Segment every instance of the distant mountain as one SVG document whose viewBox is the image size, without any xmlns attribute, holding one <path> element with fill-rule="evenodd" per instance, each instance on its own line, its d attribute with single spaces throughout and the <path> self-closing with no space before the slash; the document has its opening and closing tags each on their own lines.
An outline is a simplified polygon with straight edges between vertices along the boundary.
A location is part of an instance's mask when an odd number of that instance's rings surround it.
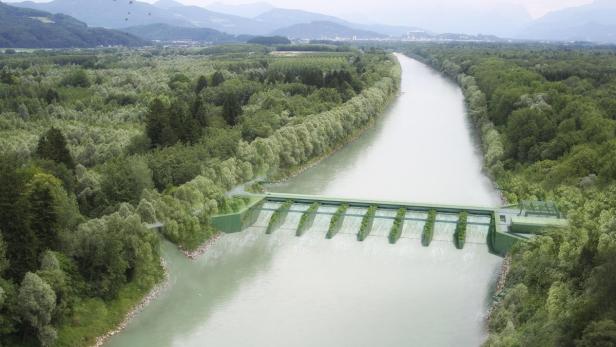
<svg viewBox="0 0 616 347">
<path fill-rule="evenodd" d="M 260 35 L 265 34 L 272 30 L 272 26 L 265 23 L 260 23 L 252 19 L 211 11 L 201 7 L 195 6 L 180 6 L 168 8 L 166 11 L 171 14 L 176 18 L 188 23 L 192 26 L 209 28 L 233 34 L 245 34 Z"/>
<path fill-rule="evenodd" d="M 386 35 L 374 32 L 351 28 L 340 24 L 327 21 L 314 21 L 310 23 L 297 24 L 284 28 L 279 29 L 272 32 L 272 35 L 284 36 L 295 39 L 332 39 L 339 38 L 350 39 L 354 38 L 359 39 L 365 39 L 384 38 L 388 36 Z"/>
<path fill-rule="evenodd" d="M 216 2 L 206 6 L 206 9 L 216 12 L 234 15 L 243 17 L 248 18 L 253 18 L 258 16 L 271 10 L 275 9 L 275 7 L 268 3 L 264 2 L 258 2 L 236 5 L 228 5 L 221 2 Z"/>
<path fill-rule="evenodd" d="M 616 2 L 611 0 L 595 0 L 592 4 L 576 7 L 569 8 L 549 13 L 543 17 L 535 21 L 521 32 L 518 36 L 519 38 L 541 40 L 570 41 L 586 41 L 612 43 L 616 43 Z"/>
<path fill-rule="evenodd" d="M 362 24 L 350 23 L 346 24 L 352 28 L 376 32 L 388 35 L 394 37 L 402 37 L 414 32 L 428 32 L 423 29 L 418 27 L 404 26 L 384 25 L 380 24 Z"/>
<path fill-rule="evenodd" d="M 405 35 L 409 32 L 416 31 L 424 31 L 418 27 L 383 25 L 381 24 L 362 24 L 350 22 L 336 17 L 302 10 L 282 9 L 277 8 L 264 13 L 254 18 L 257 21 L 268 24 L 277 28 L 284 28 L 298 24 L 306 24 L 314 22 L 326 22 L 335 23 L 350 28 L 365 31 L 375 32 L 391 36 L 398 37 Z"/>
<path fill-rule="evenodd" d="M 359 23 L 396 23 L 400 25 L 413 27 L 436 33 L 489 34 L 504 37 L 512 37 L 530 23 L 532 19 L 524 7 L 520 5 L 506 4 L 514 1 L 489 1 L 399 1 L 395 7 L 382 6 L 367 13 L 358 10 L 355 14 L 350 15 L 349 21 Z M 368 30 L 372 30 L 385 33 L 382 29 L 370 28 L 362 28 Z M 470 3 L 479 3 L 483 4 L 474 6 Z M 400 31 L 390 34 L 400 35 Z"/>
<path fill-rule="evenodd" d="M 48 12 L 11 6 L 0 2 L 0 47 L 8 48 L 49 48 L 90 47 L 116 45 L 132 46 L 143 45 L 145 42 L 127 33 L 99 28 L 89 28 L 86 24 L 66 15 L 60 14 L 55 15 Z"/>
<path fill-rule="evenodd" d="M 43 3 L 37 3 L 30 1 L 15 3 L 12 5 L 23 7 L 36 9 L 46 11 L 53 13 L 62 13 L 76 18 L 86 23 L 91 26 L 111 28 L 120 28 L 132 26 L 160 23 L 178 26 L 193 26 L 189 21 L 177 16 L 165 9 L 154 6 L 144 2 L 137 1 L 119 0 L 115 1 L 109 0 L 54 0 L 54 1 Z"/>
<path fill-rule="evenodd" d="M 29 1 L 14 4 L 18 6 L 38 9 L 56 13 L 62 13 L 70 15 L 92 26 L 98 26 L 110 28 L 123 28 L 156 24 L 164 24 L 175 27 L 185 27 L 208 28 L 234 35 L 248 34 L 253 35 L 268 35 L 280 29 L 285 29 L 302 23 L 308 27 L 314 22 L 325 22 L 334 23 L 358 31 L 361 37 L 367 32 L 396 37 L 405 36 L 409 33 L 426 32 L 416 27 L 373 24 L 360 24 L 347 21 L 336 17 L 313 12 L 291 9 L 280 9 L 264 2 L 259 2 L 241 5 L 224 5 L 220 3 L 211 4 L 206 8 L 195 6 L 186 6 L 175 0 L 159 0 L 153 4 L 135 0 L 55 0 L 45 3 L 37 3 Z M 337 29 L 332 31 L 345 32 Z"/>
<path fill-rule="evenodd" d="M 169 9 L 174 7 L 178 7 L 185 6 L 181 3 L 173 0 L 159 0 L 153 4 L 155 5 L 153 6 L 163 9 Z"/>
<path fill-rule="evenodd" d="M 254 18 L 257 22 L 265 23 L 270 26 L 277 29 L 279 28 L 283 28 L 297 24 L 302 24 L 314 22 L 329 22 L 344 25 L 349 24 L 345 21 L 336 17 L 307 11 L 291 9 L 281 9 L 277 8 L 266 12 Z"/>
<path fill-rule="evenodd" d="M 138 37 L 144 40 L 153 41 L 173 42 L 182 41 L 190 41 L 208 43 L 220 43 L 241 42 L 245 41 L 236 36 L 227 34 L 213 29 L 203 28 L 176 27 L 165 24 L 149 24 L 151 25 L 138 26 L 121 29 L 123 31 Z"/>
</svg>

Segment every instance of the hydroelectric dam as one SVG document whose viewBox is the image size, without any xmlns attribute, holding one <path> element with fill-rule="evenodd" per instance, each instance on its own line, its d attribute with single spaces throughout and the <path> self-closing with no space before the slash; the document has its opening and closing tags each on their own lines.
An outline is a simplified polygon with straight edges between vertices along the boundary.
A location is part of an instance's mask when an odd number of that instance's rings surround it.
<svg viewBox="0 0 616 347">
<path fill-rule="evenodd" d="M 251 195 L 245 197 L 248 202 L 247 206 L 237 212 L 212 217 L 212 225 L 220 231 L 227 233 L 240 232 L 250 227 L 262 227 L 267 234 L 291 230 L 299 237 L 308 232 L 320 233 L 329 239 L 340 233 L 357 233 L 357 240 L 363 241 L 370 236 L 386 238 L 392 245 L 402 238 L 421 240 L 422 246 L 429 246 L 431 242 L 451 242 L 458 248 L 463 248 L 466 243 L 486 244 L 491 252 L 503 255 L 517 242 L 524 241 L 551 228 L 559 228 L 567 226 L 567 221 L 553 203 L 537 201 L 524 201 L 519 204 L 495 208 L 484 207 L 366 200 L 279 193 L 268 193 L 263 195 Z"/>
</svg>

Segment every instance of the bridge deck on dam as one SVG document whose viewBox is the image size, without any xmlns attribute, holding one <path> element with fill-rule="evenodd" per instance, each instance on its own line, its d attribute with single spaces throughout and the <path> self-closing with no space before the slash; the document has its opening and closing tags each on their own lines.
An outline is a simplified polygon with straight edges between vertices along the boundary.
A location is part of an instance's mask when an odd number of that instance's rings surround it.
<svg viewBox="0 0 616 347">
<path fill-rule="evenodd" d="M 529 210 L 528 206 L 546 206 L 546 203 L 538 202 L 534 205 L 526 203 L 521 206 L 513 205 L 500 208 L 469 206 L 380 201 L 291 194 L 269 193 L 262 195 L 251 195 L 246 207 L 237 212 L 212 217 L 212 224 L 218 230 L 226 233 L 239 232 L 249 227 L 262 227 L 269 233 L 274 232 L 278 229 L 295 229 L 298 237 L 308 230 L 326 232 L 329 239 L 339 233 L 358 233 L 358 240 L 362 241 L 369 236 L 380 236 L 389 237 L 391 243 L 395 243 L 400 238 L 419 238 L 426 247 L 433 240 L 454 242 L 458 248 L 466 242 L 487 244 L 491 251 L 498 254 L 505 254 L 515 243 L 526 240 L 540 234 L 549 228 L 559 228 L 567 226 L 567 220 L 550 204 L 551 208 L 547 214 L 543 209 Z M 398 233 L 394 232 L 394 224 L 400 224 Z M 404 215 L 398 215 L 401 209 Z M 426 234 L 430 237 L 426 243 Z"/>
</svg>

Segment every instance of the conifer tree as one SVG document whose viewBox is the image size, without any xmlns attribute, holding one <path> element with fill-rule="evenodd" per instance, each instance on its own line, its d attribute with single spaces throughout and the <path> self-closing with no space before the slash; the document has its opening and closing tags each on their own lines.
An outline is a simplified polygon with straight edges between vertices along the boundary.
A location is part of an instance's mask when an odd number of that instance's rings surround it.
<svg viewBox="0 0 616 347">
<path fill-rule="evenodd" d="M 30 228 L 36 236 L 38 243 L 37 255 L 46 249 L 57 250 L 59 247 L 59 231 L 58 214 L 54 197 L 52 191 L 54 182 L 58 184 L 57 180 L 51 176 L 43 174 L 37 174 L 29 185 L 30 187 L 28 197 L 30 220 Z"/>
<path fill-rule="evenodd" d="M 52 127 L 40 137 L 36 150 L 36 153 L 39 158 L 51 160 L 58 163 L 61 163 L 71 170 L 75 168 L 75 164 L 68 148 L 66 139 L 60 130 Z"/>
<path fill-rule="evenodd" d="M 212 79 L 212 86 L 216 87 L 223 83 L 225 80 L 223 74 L 219 71 L 217 71 L 213 74 Z"/>
<path fill-rule="evenodd" d="M 223 105 L 223 116 L 227 123 L 232 126 L 236 125 L 238 118 L 242 111 L 242 110 L 239 98 L 234 94 L 230 94 L 225 97 Z"/>
<path fill-rule="evenodd" d="M 206 88 L 208 87 L 208 82 L 206 77 L 202 75 L 203 76 L 200 76 L 197 82 L 195 89 L 195 93 L 198 94 Z"/>
</svg>

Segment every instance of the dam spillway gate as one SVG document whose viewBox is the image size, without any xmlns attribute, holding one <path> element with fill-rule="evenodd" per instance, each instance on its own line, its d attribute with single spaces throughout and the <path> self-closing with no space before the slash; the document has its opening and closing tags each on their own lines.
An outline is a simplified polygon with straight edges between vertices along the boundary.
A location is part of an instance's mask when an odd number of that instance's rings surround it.
<svg viewBox="0 0 616 347">
<path fill-rule="evenodd" d="M 484 244 L 494 253 L 504 255 L 515 243 L 530 239 L 550 228 L 561 228 L 567 226 L 567 221 L 552 203 L 529 202 L 497 208 L 470 206 L 363 200 L 343 198 L 290 194 L 268 193 L 267 194 L 246 196 L 247 204 L 244 208 L 237 212 L 212 217 L 212 224 L 217 230 L 227 233 L 240 232 L 250 227 L 263 228 L 265 233 L 286 232 L 292 231 L 299 237 L 308 232 L 320 232 L 327 238 L 332 238 L 339 234 L 356 234 L 359 242 L 369 237 L 383 237 L 393 245 L 401 238 L 416 239 L 425 246 L 429 246 L 431 242 L 451 242 L 458 248 L 463 248 L 466 243 Z"/>
</svg>

